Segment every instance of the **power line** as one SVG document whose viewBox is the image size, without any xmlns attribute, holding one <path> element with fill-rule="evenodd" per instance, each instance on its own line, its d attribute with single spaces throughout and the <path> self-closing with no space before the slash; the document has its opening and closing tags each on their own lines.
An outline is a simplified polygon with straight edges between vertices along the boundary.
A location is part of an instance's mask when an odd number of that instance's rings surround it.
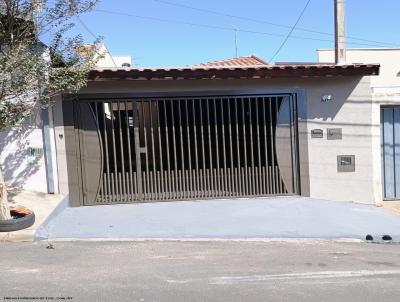
<svg viewBox="0 0 400 302">
<path fill-rule="evenodd" d="M 277 56 L 288 40 L 298 24 L 305 12 L 311 1 L 312 0 L 308 0 L 305 5 L 295 23 L 290 30 L 284 40 L 281 44 L 277 50 L 273 55 L 269 61 L 272 62 L 275 57 Z"/>
<path fill-rule="evenodd" d="M 271 22 L 259 19 L 252 18 L 215 11 L 213 10 L 200 8 L 187 5 L 164 0 L 152 0 L 155 2 L 161 3 L 167 5 L 188 9 L 210 14 L 233 18 L 253 22 L 261 24 L 265 24 L 277 27 L 291 29 L 292 26 L 276 23 Z M 347 39 L 349 39 L 366 42 L 373 43 L 380 45 L 395 46 L 399 46 L 399 44 L 378 41 L 361 38 L 356 37 L 352 36 L 347 36 Z M 332 33 L 319 31 L 305 28 L 297 27 L 295 31 L 300 31 L 317 34 L 323 35 L 334 36 L 334 34 Z"/>
<path fill-rule="evenodd" d="M 161 22 L 173 24 L 179 24 L 191 26 L 195 27 L 199 27 L 217 30 L 231 31 L 235 30 L 229 27 L 213 25 L 204 24 L 182 21 L 152 17 L 112 11 L 100 9 L 94 9 L 91 11 L 97 12 L 115 15 L 130 17 L 141 19 Z M 285 34 L 281 34 L 250 30 L 235 28 L 236 31 L 239 32 L 277 37 L 285 37 Z M 308 37 L 300 36 L 291 36 L 292 39 L 308 40 L 317 41 L 328 42 L 332 43 L 335 41 L 331 39 L 325 39 Z M 381 46 L 383 45 L 369 44 L 365 43 L 349 42 L 348 44 L 364 46 L 369 46 L 374 47 Z"/>
<path fill-rule="evenodd" d="M 98 38 L 89 28 L 79 17 L 80 16 L 76 16 L 76 17 L 78 21 L 93 38 L 96 39 Z M 113 57 L 106 46 L 107 45 L 104 45 L 106 52 L 109 54 L 112 61 L 116 68 L 117 67 L 118 67 Z"/>
</svg>

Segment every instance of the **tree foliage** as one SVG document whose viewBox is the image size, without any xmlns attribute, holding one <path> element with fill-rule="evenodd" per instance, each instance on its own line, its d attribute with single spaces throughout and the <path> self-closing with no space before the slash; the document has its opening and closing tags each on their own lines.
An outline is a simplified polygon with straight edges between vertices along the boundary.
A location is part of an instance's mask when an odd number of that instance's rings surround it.
<svg viewBox="0 0 400 302">
<path fill-rule="evenodd" d="M 50 105 L 53 96 L 62 92 L 76 92 L 86 85 L 88 72 L 93 67 L 96 48 L 88 48 L 84 46 L 82 36 L 72 34 L 74 18 L 83 13 L 89 12 L 98 0 L 0 0 L 0 128 L 14 125 L 34 112 L 35 106 L 45 107 Z M 85 55 L 78 51 L 85 48 Z"/>
</svg>

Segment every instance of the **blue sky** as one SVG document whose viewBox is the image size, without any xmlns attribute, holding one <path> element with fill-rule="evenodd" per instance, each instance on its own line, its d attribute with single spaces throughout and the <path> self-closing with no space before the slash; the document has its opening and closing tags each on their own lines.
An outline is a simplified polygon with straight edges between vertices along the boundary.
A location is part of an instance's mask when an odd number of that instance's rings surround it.
<svg viewBox="0 0 400 302">
<path fill-rule="evenodd" d="M 235 35 L 233 30 L 224 30 L 177 24 L 120 15 L 115 15 L 98 11 L 94 11 L 81 16 L 81 19 L 94 34 L 103 36 L 109 51 L 115 55 L 132 55 L 135 66 L 181 66 L 214 60 L 235 57 Z M 268 61 L 279 47 L 290 29 L 252 21 L 211 14 L 166 4 L 153 0 L 102 0 L 95 9 L 147 17 L 158 18 L 228 28 L 282 35 L 274 36 L 237 31 L 238 55 L 256 54 Z M 400 0 L 346 0 L 346 30 L 348 36 L 364 39 L 400 45 Z M 249 0 L 245 1 L 235 0 L 164 0 L 170 2 L 208 10 L 290 26 L 294 23 L 308 0 Z M 333 47 L 333 36 L 295 30 L 293 36 L 325 40 L 330 41 L 320 41 L 290 38 L 274 61 L 316 61 L 316 49 Z M 312 0 L 297 27 L 333 34 L 333 0 Z M 386 46 L 388 45 L 356 40 L 348 40 L 348 47 L 359 47 Z M 87 42 L 94 40 L 86 29 L 77 22 L 77 29 L 84 37 Z M 371 45 L 350 44 L 350 42 L 365 44 Z"/>
</svg>

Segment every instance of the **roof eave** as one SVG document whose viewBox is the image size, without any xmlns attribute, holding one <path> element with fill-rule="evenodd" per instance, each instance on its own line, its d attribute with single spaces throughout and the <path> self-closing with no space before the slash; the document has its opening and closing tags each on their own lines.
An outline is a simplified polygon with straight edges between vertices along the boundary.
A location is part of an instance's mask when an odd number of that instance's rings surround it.
<svg viewBox="0 0 400 302">
<path fill-rule="evenodd" d="M 379 70 L 380 66 L 377 64 L 370 64 L 366 65 L 312 65 L 314 66 L 306 65 L 274 66 L 268 67 L 252 67 L 232 68 L 228 67 L 222 68 L 182 68 L 160 69 L 114 69 L 92 70 L 89 74 L 89 81 L 106 81 L 129 80 L 188 80 L 192 79 L 201 80 L 230 79 L 279 78 L 325 77 L 348 76 L 360 76 L 379 75 Z"/>
</svg>

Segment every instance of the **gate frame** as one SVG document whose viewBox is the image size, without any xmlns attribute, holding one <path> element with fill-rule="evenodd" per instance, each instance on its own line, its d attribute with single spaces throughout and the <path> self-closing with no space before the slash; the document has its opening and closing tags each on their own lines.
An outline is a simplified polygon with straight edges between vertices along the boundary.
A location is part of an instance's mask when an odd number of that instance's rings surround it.
<svg viewBox="0 0 400 302">
<path fill-rule="evenodd" d="M 306 90 L 303 88 L 268 88 L 266 89 L 245 89 L 231 90 L 181 91 L 138 92 L 124 93 L 93 93 L 61 94 L 64 123 L 65 146 L 67 166 L 69 198 L 69 206 L 74 207 L 85 206 L 84 201 L 83 182 L 81 172 L 82 167 L 81 160 L 81 154 L 79 140 L 79 129 L 77 125 L 76 113 L 71 102 L 102 100 L 136 98 L 157 98 L 180 97 L 207 97 L 230 96 L 234 97 L 247 96 L 257 96 L 261 95 L 270 96 L 292 96 L 296 102 L 297 116 L 297 128 L 296 139 L 297 149 L 295 150 L 297 158 L 296 170 L 298 186 L 298 195 L 292 196 L 309 196 L 308 140 L 307 119 L 307 101 Z M 154 202 L 156 201 L 142 201 L 139 203 Z"/>
</svg>

